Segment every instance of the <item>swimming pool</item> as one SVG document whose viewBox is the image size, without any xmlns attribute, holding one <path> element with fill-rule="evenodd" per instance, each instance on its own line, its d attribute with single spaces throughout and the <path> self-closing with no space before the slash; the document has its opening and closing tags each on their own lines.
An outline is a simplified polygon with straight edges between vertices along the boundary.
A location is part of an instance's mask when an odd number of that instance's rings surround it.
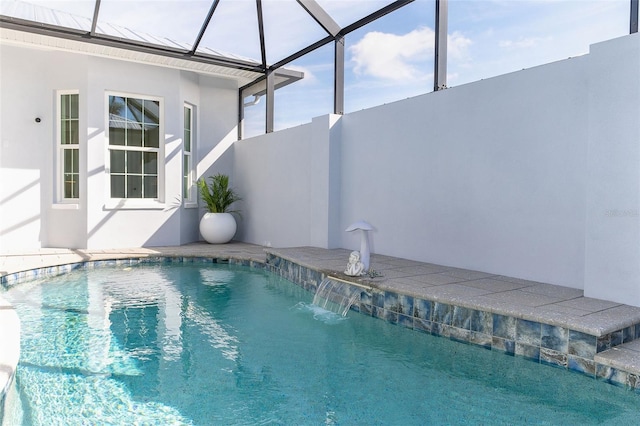
<svg viewBox="0 0 640 426">
<path fill-rule="evenodd" d="M 639 395 L 577 374 L 544 366 L 497 352 L 424 334 L 353 312 L 344 318 L 310 305 L 313 295 L 300 287 L 265 271 L 228 265 L 202 264 L 171 264 L 108 268 L 75 272 L 43 282 L 23 283 L 3 294 L 16 306 L 22 322 L 22 352 L 16 380 L 20 401 L 4 415 L 13 415 L 26 424 L 279 424 L 633 424 L 638 418 Z"/>
</svg>

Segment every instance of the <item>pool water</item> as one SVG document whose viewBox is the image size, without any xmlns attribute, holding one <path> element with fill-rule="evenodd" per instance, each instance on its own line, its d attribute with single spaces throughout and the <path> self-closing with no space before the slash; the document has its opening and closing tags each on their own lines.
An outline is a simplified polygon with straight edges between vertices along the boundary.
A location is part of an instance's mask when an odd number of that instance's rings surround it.
<svg viewBox="0 0 640 426">
<path fill-rule="evenodd" d="M 584 376 L 500 353 L 417 332 L 351 311 L 345 318 L 310 304 L 314 296 L 290 282 L 260 270 L 228 265 L 206 264 L 165 264 L 78 271 L 42 282 L 20 284 L 2 294 L 16 306 L 22 323 L 21 359 L 16 378 L 18 402 L 4 413 L 6 425 L 253 425 L 257 424 L 312 425 L 562 424 L 567 425 L 606 424 L 637 424 L 640 413 L 640 395 Z"/>
</svg>

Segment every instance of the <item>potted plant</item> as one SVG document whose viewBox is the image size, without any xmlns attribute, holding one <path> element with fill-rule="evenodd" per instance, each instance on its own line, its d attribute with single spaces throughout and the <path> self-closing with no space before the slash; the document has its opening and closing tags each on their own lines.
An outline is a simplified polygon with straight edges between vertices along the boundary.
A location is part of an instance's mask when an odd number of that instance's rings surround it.
<svg viewBox="0 0 640 426">
<path fill-rule="evenodd" d="M 202 218 L 199 225 L 200 233 L 207 242 L 213 244 L 221 244 L 226 243 L 232 239 L 237 229 L 236 221 L 232 213 L 237 213 L 237 210 L 230 210 L 230 206 L 235 202 L 241 200 L 237 193 L 231 188 L 229 188 L 229 176 L 221 174 L 217 174 L 209 177 L 210 184 L 203 178 L 199 179 L 197 183 L 202 200 L 206 203 L 207 212 Z"/>
</svg>

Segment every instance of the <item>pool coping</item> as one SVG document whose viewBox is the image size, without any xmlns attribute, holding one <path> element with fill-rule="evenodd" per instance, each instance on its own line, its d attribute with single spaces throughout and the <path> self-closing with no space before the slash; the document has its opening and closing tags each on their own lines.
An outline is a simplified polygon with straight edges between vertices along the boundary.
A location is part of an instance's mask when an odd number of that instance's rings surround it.
<svg viewBox="0 0 640 426">
<path fill-rule="evenodd" d="M 427 286 L 419 281 L 421 275 L 441 278 L 437 268 L 446 268 L 450 275 L 460 275 L 460 280 L 450 286 L 468 283 L 477 284 L 484 280 L 497 278 L 500 283 L 522 283 L 526 281 L 475 271 L 453 268 L 372 254 L 372 268 L 382 268 L 379 277 L 347 277 L 342 271 L 350 250 L 306 247 L 276 249 L 243 243 L 231 243 L 227 245 L 212 245 L 196 243 L 183 246 L 110 250 L 91 250 L 43 249 L 22 255 L 18 253 L 0 257 L 0 284 L 5 285 L 60 274 L 81 266 L 107 266 L 133 259 L 138 262 L 187 262 L 196 260 L 226 262 L 261 268 L 274 272 L 313 292 L 323 279 L 330 276 L 349 282 L 362 288 L 364 297 L 353 309 L 362 313 L 420 331 L 532 359 L 544 363 L 575 371 L 640 391 L 640 308 L 617 304 L 612 304 L 614 320 L 606 315 L 594 315 L 607 321 L 582 323 L 578 319 L 539 313 L 537 308 L 500 303 L 495 304 L 476 296 L 432 292 L 447 286 Z M 520 324 L 539 323 L 586 333 L 597 338 L 602 350 L 597 350 L 586 365 L 548 348 L 516 342 L 515 339 L 505 339 L 466 328 L 456 327 L 453 320 L 478 313 L 505 317 L 512 327 Z M 13 343 L 0 349 L 0 369 L 7 372 L 0 375 L 0 392 L 4 392 L 11 383 L 19 357 L 19 322 L 14 309 L 0 307 L 0 341 Z M 427 319 L 403 311 L 402 301 L 408 303 L 409 298 L 428 302 L 432 310 L 438 309 L 444 322 L 433 321 L 433 314 Z M 417 270 L 408 276 L 399 276 L 398 270 Z M 562 292 L 578 290 L 550 286 Z M 5 393 L 0 393 L 1 403 Z"/>
<path fill-rule="evenodd" d="M 631 325 L 627 317 L 609 323 L 608 327 L 583 328 L 576 330 L 570 328 L 576 321 L 562 321 L 559 317 L 549 318 L 502 305 L 483 304 L 473 297 L 430 297 L 419 289 L 399 289 L 397 278 L 390 284 L 369 277 L 357 278 L 349 277 L 331 268 L 318 267 L 318 262 L 300 257 L 294 249 L 267 250 L 267 263 L 273 272 L 299 284 L 311 291 L 315 291 L 320 281 L 326 278 L 339 281 L 354 281 L 357 288 L 364 288 L 359 301 L 352 308 L 366 315 L 373 316 L 404 327 L 461 342 L 503 352 L 513 356 L 520 356 L 539 363 L 572 371 L 640 392 L 640 308 L 620 305 L 635 315 Z M 468 283 L 474 283 L 487 278 L 484 273 L 475 274 L 478 280 L 470 279 Z M 385 259 L 378 257 L 378 261 L 383 264 Z M 349 252 L 344 252 L 342 258 L 346 258 Z M 558 292 L 566 291 L 559 287 Z"/>
</svg>

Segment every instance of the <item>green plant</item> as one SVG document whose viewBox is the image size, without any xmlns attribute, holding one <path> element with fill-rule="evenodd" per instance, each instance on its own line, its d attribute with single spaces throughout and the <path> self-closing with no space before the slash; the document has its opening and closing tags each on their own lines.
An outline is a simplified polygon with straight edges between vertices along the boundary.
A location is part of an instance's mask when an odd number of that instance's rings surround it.
<svg viewBox="0 0 640 426">
<path fill-rule="evenodd" d="M 211 213 L 237 213 L 237 210 L 229 210 L 229 208 L 234 202 L 242 200 L 232 188 L 229 188 L 229 176 L 221 174 L 217 174 L 214 176 L 209 176 L 210 184 L 203 178 L 199 179 L 197 183 L 202 200 L 207 204 L 207 210 Z"/>
</svg>

